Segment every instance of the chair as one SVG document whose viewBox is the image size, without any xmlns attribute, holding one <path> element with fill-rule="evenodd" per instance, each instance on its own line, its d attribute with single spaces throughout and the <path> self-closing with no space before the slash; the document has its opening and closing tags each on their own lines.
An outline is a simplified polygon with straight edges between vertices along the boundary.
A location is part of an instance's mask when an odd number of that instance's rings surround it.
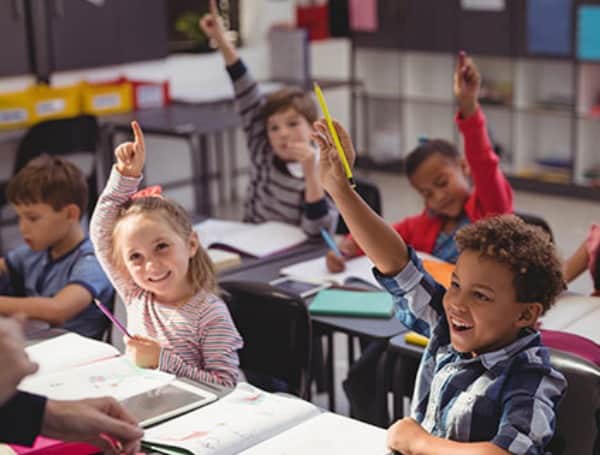
<svg viewBox="0 0 600 455">
<path fill-rule="evenodd" d="M 525 223 L 539 227 L 543 230 L 550 236 L 550 241 L 554 242 L 553 232 L 546 220 L 537 215 L 521 212 L 514 211 L 514 215 L 522 219 Z"/>
<path fill-rule="evenodd" d="M 94 116 L 84 115 L 78 117 L 45 121 L 37 124 L 28 130 L 17 149 L 13 175 L 21 169 L 32 159 L 42 154 L 57 155 L 77 155 L 75 162 L 81 161 L 84 155 L 92 154 L 92 160 L 91 173 L 87 176 L 89 191 L 88 213 L 92 213 L 98 196 L 98 168 L 96 156 L 96 148 L 99 135 L 98 123 Z M 3 183 L 0 187 L 0 209 L 6 205 L 5 192 L 7 183 Z M 14 218 L 0 220 L 0 226 L 6 226 L 16 223 Z"/>
<path fill-rule="evenodd" d="M 566 393 L 559 405 L 557 423 L 555 434 L 547 449 L 554 455 L 581 455 L 585 454 L 600 455 L 600 368 L 593 364 L 577 356 L 559 350 L 551 349 L 551 361 L 553 366 L 564 374 L 569 384 Z"/>
<path fill-rule="evenodd" d="M 380 192 L 377 186 L 374 184 L 362 179 L 355 178 L 356 187 L 356 191 L 375 212 L 380 215 L 382 214 L 382 204 Z M 336 234 L 348 234 L 349 231 L 347 226 L 341 215 L 340 215 L 336 231 Z"/>
<path fill-rule="evenodd" d="M 22 168 L 32 159 L 42 154 L 59 155 L 92 154 L 94 159 L 91 175 L 87 175 L 89 190 L 89 213 L 92 213 L 98 194 L 96 156 L 95 156 L 99 133 L 96 117 L 89 115 L 82 115 L 77 117 L 45 121 L 35 125 L 28 131 L 18 147 L 15 165 L 13 174 L 18 172 Z"/>
<path fill-rule="evenodd" d="M 240 365 L 249 382 L 270 391 L 282 391 L 294 394 L 302 398 L 309 398 L 309 388 L 312 330 L 311 319 L 306 304 L 297 296 L 283 292 L 266 283 L 245 281 L 230 281 L 219 284 L 225 292 L 224 298 L 228 306 L 234 322 L 244 341 L 244 347 L 239 351 Z"/>
</svg>

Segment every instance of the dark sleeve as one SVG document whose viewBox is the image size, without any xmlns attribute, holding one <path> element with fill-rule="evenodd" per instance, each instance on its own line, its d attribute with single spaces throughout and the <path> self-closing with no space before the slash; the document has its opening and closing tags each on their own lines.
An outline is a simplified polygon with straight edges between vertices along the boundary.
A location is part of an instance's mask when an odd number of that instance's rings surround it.
<svg viewBox="0 0 600 455">
<path fill-rule="evenodd" d="M 16 395 L 0 407 L 0 442 L 17 444 L 31 446 L 41 431 L 42 421 L 46 404 L 46 398 L 42 396 L 31 394 L 24 392 L 18 392 Z"/>
</svg>

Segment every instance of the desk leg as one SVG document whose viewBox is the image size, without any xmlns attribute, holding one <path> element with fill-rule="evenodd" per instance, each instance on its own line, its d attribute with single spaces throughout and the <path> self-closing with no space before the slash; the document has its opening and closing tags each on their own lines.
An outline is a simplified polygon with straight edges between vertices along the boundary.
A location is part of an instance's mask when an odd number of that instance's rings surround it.
<svg viewBox="0 0 600 455">
<path fill-rule="evenodd" d="M 194 186 L 194 190 L 196 213 L 208 216 L 211 216 L 211 206 L 210 187 L 208 163 L 208 145 L 206 135 L 191 134 L 189 138 L 191 153 L 191 158 L 193 169 L 192 173 L 195 181 Z"/>
<path fill-rule="evenodd" d="M 220 132 L 215 134 L 215 142 L 217 170 L 218 185 L 219 191 L 218 199 L 220 204 L 225 204 L 225 187 L 226 183 L 225 180 L 227 173 L 226 174 L 225 164 L 223 144 L 224 142 L 224 133 Z"/>
<path fill-rule="evenodd" d="M 233 128 L 228 130 L 229 146 L 229 158 L 230 180 L 230 197 L 232 202 L 237 202 L 238 198 L 238 181 L 239 173 L 237 161 L 237 142 L 236 138 L 237 130 Z"/>
<path fill-rule="evenodd" d="M 330 411 L 335 412 L 335 391 L 334 358 L 334 347 L 333 332 L 328 330 L 326 337 L 327 337 L 327 359 L 328 381 L 328 385 L 329 407 Z"/>
<path fill-rule="evenodd" d="M 353 364 L 355 359 L 354 340 L 355 339 L 353 335 L 348 334 L 347 337 L 347 341 L 348 347 L 347 345 L 348 351 L 348 368 L 350 368 Z"/>
</svg>

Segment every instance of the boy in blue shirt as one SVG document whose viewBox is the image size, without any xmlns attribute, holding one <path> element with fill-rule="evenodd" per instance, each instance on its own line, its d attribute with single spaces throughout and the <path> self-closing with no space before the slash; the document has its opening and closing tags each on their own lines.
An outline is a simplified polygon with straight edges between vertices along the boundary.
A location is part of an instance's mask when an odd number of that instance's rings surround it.
<svg viewBox="0 0 600 455">
<path fill-rule="evenodd" d="M 485 219 L 460 230 L 456 237 L 459 255 L 450 287 L 447 291 L 424 270 L 415 252 L 389 224 L 375 214 L 350 187 L 326 124 L 321 120 L 315 124 L 317 132 L 314 136 L 321 148 L 321 182 L 334 200 L 355 239 L 375 265 L 374 273 L 379 281 L 393 296 L 397 316 L 405 325 L 430 339 L 420 364 L 412 403 L 411 416 L 394 423 L 388 431 L 388 447 L 405 455 L 456 455 L 543 454 L 555 430 L 557 407 L 566 387 L 565 378 L 551 366 L 547 349 L 541 343 L 539 334 L 534 328 L 539 317 L 551 306 L 556 296 L 564 287 L 560 264 L 549 238 L 538 228 L 526 225 L 516 217 L 508 215 Z M 355 153 L 347 133 L 337 123 L 337 129 L 349 162 L 353 162 Z"/>
<path fill-rule="evenodd" d="M 0 315 L 24 314 L 29 318 L 45 321 L 54 326 L 61 327 L 89 337 L 99 338 L 109 322 L 92 301 L 96 298 L 106 305 L 112 306 L 113 288 L 97 261 L 91 242 L 84 234 L 80 221 L 87 207 L 88 189 L 85 177 L 76 166 L 63 158 L 43 155 L 31 161 L 10 180 L 6 191 L 7 199 L 13 206 L 18 216 L 20 232 L 26 244 L 9 252 L 4 258 L 0 258 L 0 273 L 9 284 L 0 290 Z"/>
</svg>

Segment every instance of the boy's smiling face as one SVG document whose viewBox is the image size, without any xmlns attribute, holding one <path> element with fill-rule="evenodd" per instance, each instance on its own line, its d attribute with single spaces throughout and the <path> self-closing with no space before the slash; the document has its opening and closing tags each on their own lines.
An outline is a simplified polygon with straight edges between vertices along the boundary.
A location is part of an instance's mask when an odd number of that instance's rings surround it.
<svg viewBox="0 0 600 455">
<path fill-rule="evenodd" d="M 472 250 L 465 250 L 459 256 L 450 286 L 443 299 L 443 304 L 450 329 L 450 341 L 456 351 L 466 353 L 481 354 L 499 349 L 513 342 L 522 328 L 534 325 L 542 310 L 542 305 L 538 303 L 517 303 L 512 273 L 508 266 Z"/>
</svg>

